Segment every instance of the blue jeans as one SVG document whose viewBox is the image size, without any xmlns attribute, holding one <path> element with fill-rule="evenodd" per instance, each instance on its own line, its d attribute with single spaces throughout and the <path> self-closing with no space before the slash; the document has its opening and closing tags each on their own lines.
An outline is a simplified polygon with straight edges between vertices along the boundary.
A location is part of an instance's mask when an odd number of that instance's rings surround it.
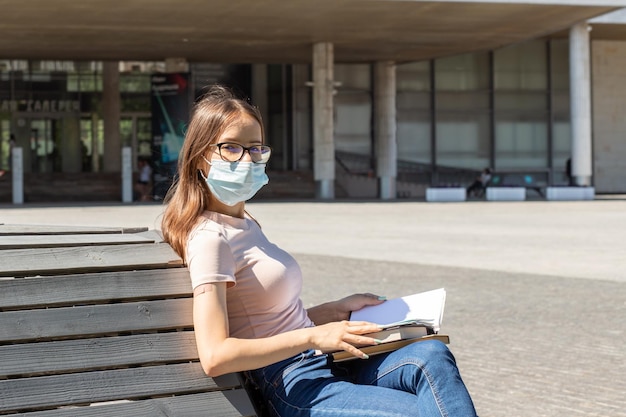
<svg viewBox="0 0 626 417">
<path fill-rule="evenodd" d="M 252 379 L 258 386 L 267 402 L 271 413 L 276 416 L 371 417 L 441 416 L 460 417 L 477 416 L 472 401 L 460 376 L 454 357 L 445 344 L 434 340 L 414 343 L 394 352 L 373 356 L 367 360 L 358 359 L 334 364 L 328 355 L 315 356 L 314 351 L 307 351 L 288 359 L 266 367 L 249 372 Z"/>
</svg>

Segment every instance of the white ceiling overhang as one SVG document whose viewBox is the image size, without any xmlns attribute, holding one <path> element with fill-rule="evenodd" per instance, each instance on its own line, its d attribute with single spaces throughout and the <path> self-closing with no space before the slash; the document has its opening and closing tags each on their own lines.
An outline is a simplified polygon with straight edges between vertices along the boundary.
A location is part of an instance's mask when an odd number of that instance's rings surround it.
<svg viewBox="0 0 626 417">
<path fill-rule="evenodd" d="M 332 42 L 335 46 L 335 60 L 339 62 L 364 62 L 378 60 L 412 61 L 471 51 L 491 49 L 564 30 L 573 24 L 626 6 L 626 1 L 523 1 L 485 0 L 481 1 L 353 0 L 99 0 L 28 0 L 24 1 L 0 0 L 0 59 L 143 60 L 162 60 L 168 57 L 184 58 L 190 61 L 253 63 L 305 63 L 311 60 L 311 44 L 318 42 Z"/>
</svg>

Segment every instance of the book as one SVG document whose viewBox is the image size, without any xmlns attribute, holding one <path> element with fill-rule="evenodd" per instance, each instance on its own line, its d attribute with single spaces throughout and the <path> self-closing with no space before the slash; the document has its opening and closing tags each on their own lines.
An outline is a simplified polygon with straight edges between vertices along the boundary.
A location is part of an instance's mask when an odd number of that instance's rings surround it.
<svg viewBox="0 0 626 417">
<path fill-rule="evenodd" d="M 357 311 L 351 312 L 350 321 L 366 321 L 378 324 L 384 328 L 406 324 L 423 325 L 432 329 L 434 333 L 438 333 L 443 317 L 446 295 L 444 287 L 438 289 L 419 293 L 388 300 L 379 305 L 369 306 Z"/>
<path fill-rule="evenodd" d="M 377 345 L 374 345 L 358 348 L 363 352 L 371 357 L 378 354 L 394 351 L 412 343 L 415 343 L 428 340 L 438 340 L 449 345 L 449 336 L 441 334 L 433 334 L 415 338 L 398 340 Z M 331 354 L 334 362 L 340 362 L 350 360 L 359 359 L 359 358 L 345 351 L 338 351 Z"/>
<path fill-rule="evenodd" d="M 369 306 L 357 311 L 351 312 L 350 321 L 366 321 L 378 324 L 382 330 L 364 335 L 378 340 L 382 343 L 375 345 L 356 346 L 362 351 L 370 356 L 395 350 L 412 343 L 433 339 L 439 340 L 445 343 L 449 343 L 449 336 L 438 334 L 443 317 L 446 295 L 445 288 L 410 295 L 390 300 L 375 306 Z M 357 358 L 346 351 L 331 352 L 334 361 L 341 361 Z"/>
<path fill-rule="evenodd" d="M 378 340 L 382 343 L 392 342 L 398 340 L 422 337 L 430 334 L 434 334 L 432 328 L 420 324 L 406 323 L 404 324 L 386 327 L 376 332 L 365 334 L 364 336 L 370 337 Z M 362 345 L 356 345 L 359 347 Z"/>
</svg>

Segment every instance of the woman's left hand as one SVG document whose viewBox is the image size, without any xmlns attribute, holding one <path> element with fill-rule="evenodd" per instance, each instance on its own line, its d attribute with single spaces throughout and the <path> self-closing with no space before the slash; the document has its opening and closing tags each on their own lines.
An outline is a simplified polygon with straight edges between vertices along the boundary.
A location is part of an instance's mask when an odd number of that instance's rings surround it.
<svg viewBox="0 0 626 417">
<path fill-rule="evenodd" d="M 307 311 L 310 318 L 316 325 L 320 325 L 332 322 L 337 322 L 350 319 L 351 312 L 359 310 L 367 306 L 382 304 L 387 298 L 368 293 L 362 294 L 354 294 L 339 300 L 327 303 L 314 307 L 308 309 Z"/>
<path fill-rule="evenodd" d="M 369 293 L 365 293 L 361 294 L 354 294 L 339 300 L 335 302 L 338 316 L 338 321 L 345 320 L 349 320 L 351 312 L 359 310 L 367 306 L 378 305 L 386 301 L 386 297 L 376 295 Z"/>
</svg>

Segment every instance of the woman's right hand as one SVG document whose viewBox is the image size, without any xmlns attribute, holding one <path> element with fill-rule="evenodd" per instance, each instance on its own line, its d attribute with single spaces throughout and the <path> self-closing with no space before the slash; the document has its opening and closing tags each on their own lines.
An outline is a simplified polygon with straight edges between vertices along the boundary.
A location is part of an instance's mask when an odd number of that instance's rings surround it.
<svg viewBox="0 0 626 417">
<path fill-rule="evenodd" d="M 325 352 L 330 352 L 343 350 L 359 358 L 367 359 L 369 357 L 354 345 L 377 345 L 377 340 L 363 335 L 381 330 L 376 324 L 368 322 L 358 321 L 339 321 L 309 328 L 311 332 L 310 340 L 315 349 Z"/>
</svg>

